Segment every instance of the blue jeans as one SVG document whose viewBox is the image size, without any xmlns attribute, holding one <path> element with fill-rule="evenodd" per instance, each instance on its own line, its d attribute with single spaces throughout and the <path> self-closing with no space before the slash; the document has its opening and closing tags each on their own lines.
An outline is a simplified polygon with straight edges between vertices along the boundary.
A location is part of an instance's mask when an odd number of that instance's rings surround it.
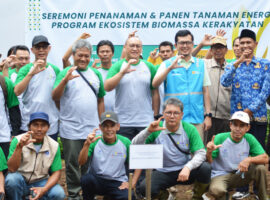
<svg viewBox="0 0 270 200">
<path fill-rule="evenodd" d="M 14 173 L 10 173 L 6 176 L 5 181 L 5 188 L 8 199 L 13 200 L 20 200 L 24 197 L 28 197 L 30 194 L 30 188 L 35 187 L 42 187 L 46 184 L 48 179 L 45 179 L 29 184 L 26 183 L 23 177 L 20 173 L 16 172 Z M 59 184 L 56 184 L 40 199 L 45 200 L 49 199 L 52 200 L 64 200 L 65 196 L 65 194 L 63 189 Z"/>
</svg>

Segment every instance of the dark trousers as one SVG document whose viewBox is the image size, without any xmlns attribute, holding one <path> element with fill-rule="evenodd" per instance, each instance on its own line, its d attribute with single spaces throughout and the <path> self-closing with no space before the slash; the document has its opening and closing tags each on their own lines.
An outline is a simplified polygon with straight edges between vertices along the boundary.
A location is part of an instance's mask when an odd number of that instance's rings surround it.
<svg viewBox="0 0 270 200">
<path fill-rule="evenodd" d="M 81 179 L 81 184 L 83 195 L 83 199 L 86 200 L 93 200 L 96 194 L 97 195 L 104 195 L 109 196 L 112 198 L 110 199 L 119 200 L 128 200 L 128 189 L 119 190 L 119 186 L 123 183 L 122 182 L 114 180 L 108 180 L 94 175 L 90 173 L 83 175 Z M 131 199 L 135 200 L 134 195 Z"/>
<path fill-rule="evenodd" d="M 207 184 L 210 182 L 211 168 L 210 164 L 206 162 L 204 162 L 197 168 L 192 170 L 189 177 L 188 181 L 182 182 L 178 182 L 177 180 L 178 176 L 181 171 L 182 170 L 178 171 L 168 172 L 167 173 L 158 171 L 157 170 L 152 172 L 151 181 L 151 196 L 154 197 L 159 194 L 159 190 L 164 190 L 172 186 L 179 184 L 184 185 L 188 185 L 193 183 L 196 181 L 200 183 Z M 140 185 L 140 193 L 144 195 L 145 197 L 145 193 L 146 183 L 144 179 Z"/>
<path fill-rule="evenodd" d="M 146 128 L 144 127 L 120 127 L 120 130 L 116 133 L 119 134 L 128 138 L 131 140 L 141 131 Z"/>
<path fill-rule="evenodd" d="M 252 134 L 257 139 L 264 149 L 265 149 L 265 143 L 267 127 L 267 122 L 252 122 L 250 123 L 251 127 L 250 130 L 248 132 Z M 243 187 L 237 188 L 237 191 L 242 192 L 247 192 L 249 190 L 249 186 L 248 185 Z M 253 188 L 253 189 L 256 194 L 257 192 L 257 188 L 255 186 L 255 182 Z"/>
</svg>

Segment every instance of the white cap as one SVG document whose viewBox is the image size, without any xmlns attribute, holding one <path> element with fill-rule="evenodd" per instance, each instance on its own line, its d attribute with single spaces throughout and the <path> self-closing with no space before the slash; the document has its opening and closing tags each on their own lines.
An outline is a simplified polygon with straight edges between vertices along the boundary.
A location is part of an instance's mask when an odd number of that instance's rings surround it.
<svg viewBox="0 0 270 200">
<path fill-rule="evenodd" d="M 238 112 L 235 112 L 232 116 L 230 120 L 239 120 L 247 124 L 248 124 L 250 123 L 250 119 L 248 114 L 246 112 L 240 111 L 236 111 Z"/>
</svg>

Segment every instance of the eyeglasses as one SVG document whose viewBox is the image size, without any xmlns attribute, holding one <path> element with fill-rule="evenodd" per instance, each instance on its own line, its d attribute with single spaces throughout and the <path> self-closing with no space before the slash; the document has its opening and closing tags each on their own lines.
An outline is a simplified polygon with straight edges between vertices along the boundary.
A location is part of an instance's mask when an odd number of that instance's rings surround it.
<svg viewBox="0 0 270 200">
<path fill-rule="evenodd" d="M 193 44 L 193 42 L 191 41 L 180 41 L 182 42 L 177 42 L 177 44 L 182 46 L 187 45 L 187 46 Z"/>
<path fill-rule="evenodd" d="M 168 116 L 168 117 L 173 115 L 173 116 L 177 117 L 182 113 L 180 112 L 171 112 L 169 111 L 164 113 L 166 114 L 164 115 Z"/>
<path fill-rule="evenodd" d="M 135 48 L 136 47 L 138 49 L 142 47 L 142 45 L 138 44 L 129 44 L 130 49 L 131 48 Z"/>
<path fill-rule="evenodd" d="M 43 49 L 44 49 L 44 50 L 48 48 L 49 45 L 38 45 L 33 47 L 38 50 Z"/>
</svg>

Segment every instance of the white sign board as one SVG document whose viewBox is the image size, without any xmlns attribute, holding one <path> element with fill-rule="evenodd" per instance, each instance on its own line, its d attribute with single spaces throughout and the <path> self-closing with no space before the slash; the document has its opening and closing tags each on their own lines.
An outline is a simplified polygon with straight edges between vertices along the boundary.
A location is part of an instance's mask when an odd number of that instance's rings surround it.
<svg viewBox="0 0 270 200">
<path fill-rule="evenodd" d="M 149 144 L 145 145 L 130 145 L 129 165 L 130 169 L 150 169 L 163 168 L 163 145 L 152 145 Z"/>
</svg>

